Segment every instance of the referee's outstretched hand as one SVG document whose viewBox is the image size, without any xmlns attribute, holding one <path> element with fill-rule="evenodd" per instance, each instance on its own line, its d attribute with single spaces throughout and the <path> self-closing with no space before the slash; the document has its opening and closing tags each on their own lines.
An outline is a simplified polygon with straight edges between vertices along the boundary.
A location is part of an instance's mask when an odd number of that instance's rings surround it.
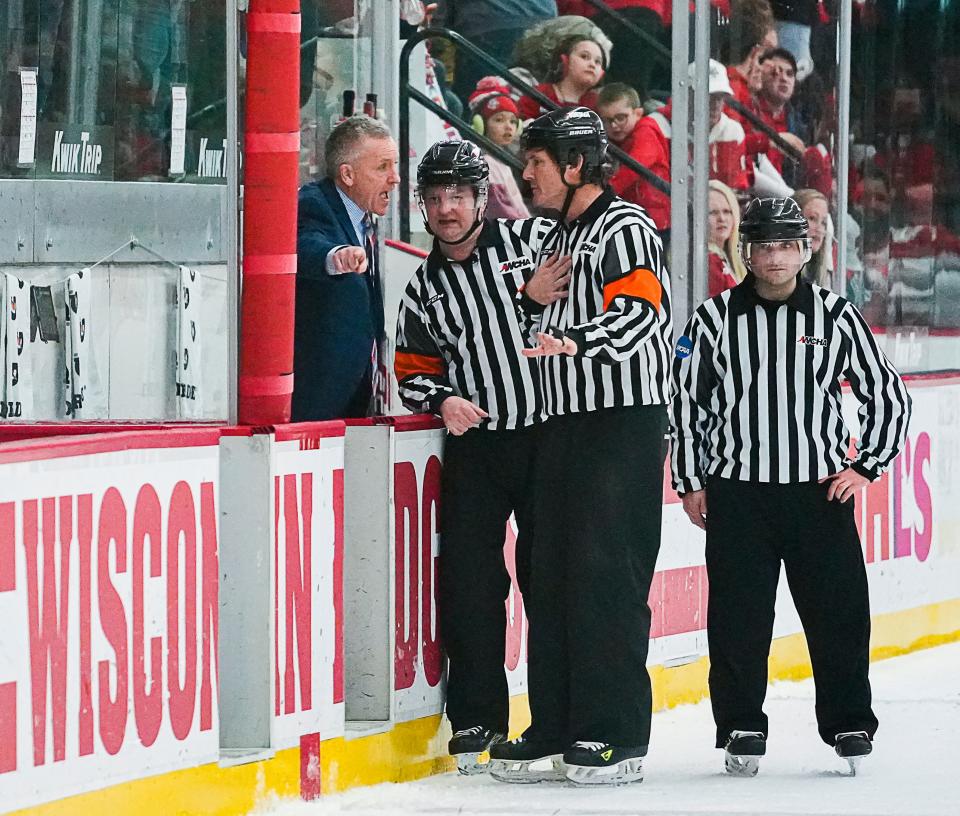
<svg viewBox="0 0 960 816">
<path fill-rule="evenodd" d="M 524 290 L 531 299 L 544 306 L 549 305 L 567 296 L 572 260 L 570 256 L 561 256 L 556 252 L 548 258 L 536 271 L 527 283 Z"/>
<path fill-rule="evenodd" d="M 447 398 L 441 403 L 440 414 L 446 428 L 452 435 L 459 436 L 480 423 L 488 414 L 470 401 L 455 395 Z"/>
<path fill-rule="evenodd" d="M 552 334 L 537 332 L 536 336 L 538 343 L 534 348 L 521 348 L 521 354 L 526 357 L 544 357 L 558 354 L 577 355 L 577 343 L 568 337 L 558 338 Z"/>
<path fill-rule="evenodd" d="M 698 490 L 689 492 L 683 495 L 681 499 L 683 508 L 688 517 L 693 524 L 701 529 L 706 530 L 706 523 L 707 507 L 705 490 Z"/>
<path fill-rule="evenodd" d="M 827 495 L 828 501 L 836 499 L 843 503 L 852 497 L 856 492 L 870 484 L 870 480 L 852 468 L 848 467 L 841 472 L 818 480 L 820 484 L 829 483 Z"/>
</svg>

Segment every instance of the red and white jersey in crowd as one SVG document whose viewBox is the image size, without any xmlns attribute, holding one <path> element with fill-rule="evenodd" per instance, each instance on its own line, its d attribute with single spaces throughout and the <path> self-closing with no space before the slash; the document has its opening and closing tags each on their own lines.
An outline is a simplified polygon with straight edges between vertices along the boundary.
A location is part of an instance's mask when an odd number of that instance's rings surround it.
<svg viewBox="0 0 960 816">
<path fill-rule="evenodd" d="M 710 178 L 719 180 L 735 190 L 745 190 L 749 185 L 746 160 L 745 133 L 743 126 L 725 113 L 721 113 L 720 120 L 710 131 L 709 136 Z"/>
<path fill-rule="evenodd" d="M 737 281 L 732 268 L 724 252 L 717 246 L 710 244 L 708 248 L 708 297 L 713 297 L 737 285 Z"/>
</svg>

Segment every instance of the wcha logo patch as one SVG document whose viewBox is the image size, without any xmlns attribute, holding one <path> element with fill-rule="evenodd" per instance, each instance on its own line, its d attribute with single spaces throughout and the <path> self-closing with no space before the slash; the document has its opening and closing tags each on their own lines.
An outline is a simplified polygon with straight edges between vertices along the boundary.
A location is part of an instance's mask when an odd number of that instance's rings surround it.
<svg viewBox="0 0 960 816">
<path fill-rule="evenodd" d="M 505 273 L 512 272 L 518 269 L 528 268 L 532 267 L 533 264 L 531 260 L 527 258 L 520 258 L 509 261 L 503 262 L 500 268 L 500 273 Z"/>
<path fill-rule="evenodd" d="M 807 335 L 799 337 L 798 344 L 825 347 L 829 344 L 826 338 L 813 336 L 814 335 Z"/>
</svg>

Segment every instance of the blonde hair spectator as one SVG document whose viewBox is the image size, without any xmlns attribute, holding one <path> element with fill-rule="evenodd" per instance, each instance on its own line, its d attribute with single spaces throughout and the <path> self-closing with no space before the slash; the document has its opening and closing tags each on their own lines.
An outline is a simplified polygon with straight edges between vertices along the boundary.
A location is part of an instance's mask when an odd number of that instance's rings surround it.
<svg viewBox="0 0 960 816">
<path fill-rule="evenodd" d="M 832 271 L 834 266 L 832 253 L 833 233 L 827 198 L 817 190 L 807 188 L 798 190 L 794 193 L 793 197 L 801 209 L 809 225 L 808 233 L 810 240 L 812 255 L 803 272 L 804 279 L 823 288 L 831 288 Z"/>
<path fill-rule="evenodd" d="M 738 245 L 739 240 L 740 209 L 736 196 L 731 188 L 719 180 L 711 179 L 709 183 L 708 202 L 708 250 L 711 256 L 710 282 L 708 288 L 708 295 L 713 296 L 728 288 L 741 282 L 746 277 L 746 269 L 740 256 Z"/>
</svg>

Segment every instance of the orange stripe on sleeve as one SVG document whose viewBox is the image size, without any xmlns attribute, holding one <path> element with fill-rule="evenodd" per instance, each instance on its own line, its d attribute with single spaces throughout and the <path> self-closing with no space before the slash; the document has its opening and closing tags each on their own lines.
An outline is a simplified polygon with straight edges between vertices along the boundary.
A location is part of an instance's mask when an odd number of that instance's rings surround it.
<svg viewBox="0 0 960 816">
<path fill-rule="evenodd" d="M 421 374 L 442 376 L 446 374 L 446 366 L 443 358 L 397 351 L 395 355 L 395 362 L 394 367 L 397 380 L 401 381 L 409 376 Z"/>
<path fill-rule="evenodd" d="M 611 282 L 604 287 L 604 295 L 603 304 L 605 312 L 614 298 L 619 295 L 624 295 L 646 301 L 659 311 L 662 294 L 662 287 L 657 277 L 651 270 L 642 267 L 634 270 L 624 277 Z"/>
</svg>

